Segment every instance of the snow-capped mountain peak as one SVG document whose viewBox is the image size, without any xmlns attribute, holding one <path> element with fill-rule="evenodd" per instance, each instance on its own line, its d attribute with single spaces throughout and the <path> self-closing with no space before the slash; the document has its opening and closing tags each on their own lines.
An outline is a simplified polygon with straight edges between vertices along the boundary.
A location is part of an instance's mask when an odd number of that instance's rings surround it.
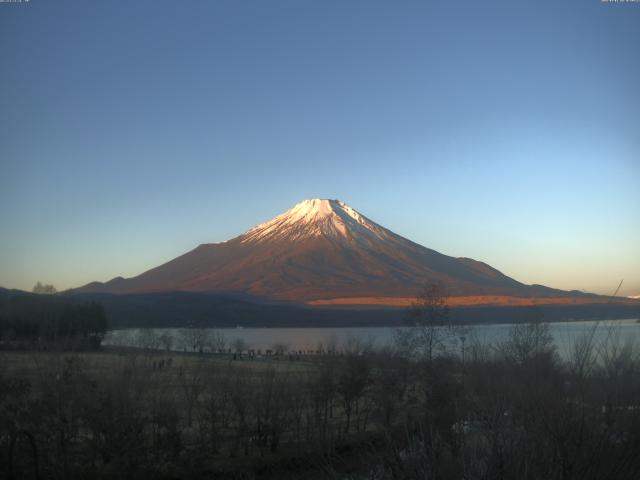
<svg viewBox="0 0 640 480">
<path fill-rule="evenodd" d="M 345 203 L 338 200 L 316 198 L 302 201 L 284 213 L 267 222 L 261 224 L 251 229 L 242 236 L 242 242 L 254 242 L 269 239 L 299 240 L 310 237 L 326 237 L 362 241 L 373 236 L 380 238 L 387 237 L 390 232 L 365 217 Z"/>
<path fill-rule="evenodd" d="M 275 218 L 223 243 L 202 244 L 173 260 L 128 279 L 118 279 L 103 283 L 91 283 L 80 290 L 87 292 L 120 293 L 172 292 L 180 291 L 207 292 L 237 292 L 268 299 L 288 300 L 296 302 L 347 298 L 412 297 L 427 282 L 442 282 L 451 295 L 567 296 L 571 294 L 539 286 L 527 286 L 480 262 L 467 258 L 450 257 L 415 243 L 382 227 L 339 200 L 311 199 L 302 202 Z"/>
</svg>

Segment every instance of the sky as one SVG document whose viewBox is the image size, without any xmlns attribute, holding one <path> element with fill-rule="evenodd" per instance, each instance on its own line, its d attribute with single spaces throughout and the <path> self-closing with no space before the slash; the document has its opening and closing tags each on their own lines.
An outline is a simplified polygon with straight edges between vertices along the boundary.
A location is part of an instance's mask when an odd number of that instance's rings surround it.
<svg viewBox="0 0 640 480">
<path fill-rule="evenodd" d="M 611 294 L 623 278 L 622 295 L 640 294 L 640 3 L 541 0 L 531 1 L 309 1 L 139 0 L 134 2 L 34 0 L 0 4 L 0 286 L 30 290 L 38 280 L 63 289 L 143 272 L 201 244 L 227 240 L 309 198 L 337 198 L 394 232 L 445 254 L 479 259 L 525 283 Z"/>
</svg>

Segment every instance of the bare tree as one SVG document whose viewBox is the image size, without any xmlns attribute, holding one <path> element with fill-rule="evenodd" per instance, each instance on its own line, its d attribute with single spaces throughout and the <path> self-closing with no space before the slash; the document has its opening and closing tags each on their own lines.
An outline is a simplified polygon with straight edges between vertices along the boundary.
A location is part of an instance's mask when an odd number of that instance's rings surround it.
<svg viewBox="0 0 640 480">
<path fill-rule="evenodd" d="M 269 447 L 269 451 L 273 453 L 277 450 L 282 434 L 286 428 L 288 421 L 288 410 L 286 400 L 288 393 L 288 375 L 270 367 L 259 376 L 254 390 L 255 402 L 252 412 L 254 416 L 254 434 L 259 447 Z"/>
<path fill-rule="evenodd" d="M 328 337 L 326 338 L 325 343 L 326 349 L 328 354 L 335 355 L 337 351 L 339 342 L 338 337 L 335 333 L 333 333 Z"/>
<path fill-rule="evenodd" d="M 203 437 L 208 444 L 212 452 L 216 453 L 224 440 L 225 431 L 229 429 L 233 414 L 232 406 L 233 384 L 239 373 L 236 369 L 222 369 L 218 371 L 215 370 L 207 376 L 206 381 L 207 385 L 203 395 L 203 399 L 201 407 L 198 411 L 198 423 Z"/>
<path fill-rule="evenodd" d="M 186 328 L 181 333 L 183 341 L 187 348 L 194 352 L 198 352 L 202 353 L 209 342 L 209 331 L 204 328 Z"/>
<path fill-rule="evenodd" d="M 289 350 L 290 349 L 290 345 L 284 342 L 275 342 L 271 347 L 275 355 L 282 355 L 286 354 Z"/>
<path fill-rule="evenodd" d="M 372 353 L 374 349 L 375 337 L 369 334 L 365 339 L 357 337 L 354 335 L 348 335 L 345 339 L 342 346 L 343 350 L 346 355 L 352 355 L 357 356 L 366 355 Z"/>
<path fill-rule="evenodd" d="M 411 305 L 409 311 L 410 327 L 396 330 L 395 335 L 395 342 L 399 351 L 409 356 L 420 356 L 430 361 L 438 351 L 443 351 L 446 347 L 445 339 L 452 334 L 449 315 L 448 298 L 444 286 L 440 283 L 427 283 Z"/>
<path fill-rule="evenodd" d="M 187 426 L 192 427 L 193 414 L 199 398 L 203 392 L 205 387 L 203 379 L 204 369 L 204 360 L 202 357 L 198 362 L 183 369 L 182 375 L 179 376 L 180 384 L 184 397 L 187 416 Z"/>
<path fill-rule="evenodd" d="M 512 327 L 510 331 L 508 340 L 499 345 L 499 349 L 509 362 L 516 364 L 522 365 L 535 358 L 547 357 L 551 360 L 556 352 L 553 338 L 551 334 L 549 324 L 541 322 L 541 317 L 535 309 L 529 322 L 517 324 Z"/>
<path fill-rule="evenodd" d="M 360 401 L 364 395 L 370 382 L 371 368 L 370 359 L 360 355 L 351 353 L 346 355 L 344 364 L 338 378 L 337 387 L 337 391 L 342 399 L 344 413 L 346 417 L 346 422 L 344 430 L 345 434 L 349 432 L 353 415 L 359 413 Z"/>
<path fill-rule="evenodd" d="M 57 289 L 51 284 L 42 284 L 39 280 L 34 286 L 32 292 L 38 294 L 53 294 L 57 293 Z"/>
<path fill-rule="evenodd" d="M 376 373 L 372 380 L 374 380 L 371 391 L 373 399 L 381 414 L 383 426 L 388 429 L 391 425 L 393 416 L 400 407 L 404 398 L 408 383 L 410 367 L 406 358 L 394 355 L 390 352 L 382 352 L 376 359 Z"/>
<path fill-rule="evenodd" d="M 250 347 L 244 339 L 238 337 L 238 338 L 234 339 L 232 343 L 233 350 L 237 353 L 241 353 L 248 349 Z"/>
<path fill-rule="evenodd" d="M 323 442 L 326 437 L 329 423 L 329 419 L 333 416 L 333 405 L 337 387 L 337 369 L 338 371 L 337 359 L 333 358 L 323 358 L 317 369 L 307 371 L 307 387 L 313 407 L 313 416 L 320 429 Z"/>
<path fill-rule="evenodd" d="M 138 330 L 135 337 L 135 344 L 140 348 L 148 350 L 157 350 L 160 348 L 161 342 L 160 336 L 152 329 L 147 328 L 143 328 Z"/>
<path fill-rule="evenodd" d="M 210 331 L 208 335 L 208 345 L 212 352 L 223 352 L 226 346 L 227 342 L 226 338 L 222 332 L 215 330 L 217 331 Z"/>
<path fill-rule="evenodd" d="M 172 346 L 173 346 L 173 338 L 171 334 L 167 332 L 163 332 L 159 337 L 159 341 L 162 346 L 166 351 L 170 351 Z"/>
</svg>

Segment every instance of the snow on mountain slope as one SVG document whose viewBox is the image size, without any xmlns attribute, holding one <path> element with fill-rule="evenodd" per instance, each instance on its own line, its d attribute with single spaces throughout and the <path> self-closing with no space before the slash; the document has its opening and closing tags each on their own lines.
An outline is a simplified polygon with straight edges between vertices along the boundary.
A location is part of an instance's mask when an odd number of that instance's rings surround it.
<svg viewBox="0 0 640 480">
<path fill-rule="evenodd" d="M 329 237 L 337 240 L 366 242 L 374 238 L 382 240 L 388 238 L 388 231 L 363 216 L 346 204 L 338 200 L 318 199 L 311 199 L 303 201 L 284 213 L 267 222 L 254 227 L 242 236 L 242 242 L 254 242 L 280 240 L 293 241 L 311 237 Z"/>
</svg>

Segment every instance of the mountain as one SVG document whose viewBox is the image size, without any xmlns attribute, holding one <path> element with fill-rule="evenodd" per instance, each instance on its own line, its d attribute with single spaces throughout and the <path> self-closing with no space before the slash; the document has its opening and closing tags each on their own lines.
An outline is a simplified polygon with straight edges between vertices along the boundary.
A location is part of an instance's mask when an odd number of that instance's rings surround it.
<svg viewBox="0 0 640 480">
<path fill-rule="evenodd" d="M 384 304 L 386 299 L 405 299 L 413 297 L 425 282 L 441 282 L 453 297 L 494 298 L 497 304 L 505 297 L 586 297 L 581 292 L 566 292 L 537 285 L 526 285 L 511 278 L 485 263 L 468 258 L 450 257 L 410 241 L 377 224 L 341 201 L 322 199 L 304 200 L 284 213 L 228 241 L 201 245 L 181 256 L 132 278 L 117 277 L 105 283 L 93 282 L 75 291 L 120 294 L 182 291 L 227 293 L 240 294 L 263 299 L 325 304 L 365 303 Z"/>
</svg>

